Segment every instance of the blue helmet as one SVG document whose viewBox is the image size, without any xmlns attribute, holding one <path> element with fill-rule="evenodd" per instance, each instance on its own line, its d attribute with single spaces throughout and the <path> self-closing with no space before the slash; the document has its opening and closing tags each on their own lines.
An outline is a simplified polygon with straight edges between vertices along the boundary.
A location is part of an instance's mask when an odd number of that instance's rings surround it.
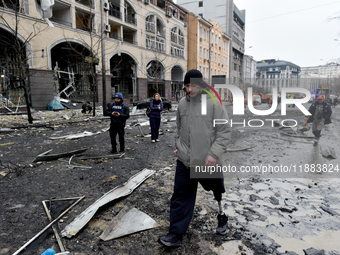
<svg viewBox="0 0 340 255">
<path fill-rule="evenodd" d="M 114 96 L 114 98 L 119 98 L 123 100 L 123 95 L 120 93 L 116 93 Z"/>
</svg>

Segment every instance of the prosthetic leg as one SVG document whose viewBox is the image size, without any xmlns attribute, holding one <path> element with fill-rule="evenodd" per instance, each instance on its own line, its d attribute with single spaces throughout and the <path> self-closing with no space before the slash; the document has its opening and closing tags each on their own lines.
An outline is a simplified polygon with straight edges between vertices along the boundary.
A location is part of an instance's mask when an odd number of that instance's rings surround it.
<svg viewBox="0 0 340 255">
<path fill-rule="evenodd" d="M 228 219 L 228 217 L 224 214 L 222 206 L 222 193 L 218 192 L 218 193 L 214 191 L 214 196 L 218 204 L 219 208 L 219 212 L 217 217 L 218 223 L 218 225 L 216 231 L 217 234 L 224 235 L 227 233 Z"/>
</svg>

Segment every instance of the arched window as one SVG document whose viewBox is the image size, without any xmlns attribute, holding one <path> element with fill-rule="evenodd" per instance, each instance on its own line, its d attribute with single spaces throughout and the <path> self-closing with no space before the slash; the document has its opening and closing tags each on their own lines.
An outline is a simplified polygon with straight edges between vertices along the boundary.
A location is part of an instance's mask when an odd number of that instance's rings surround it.
<svg viewBox="0 0 340 255">
<path fill-rule="evenodd" d="M 148 15 L 145 20 L 146 30 L 146 48 L 157 51 L 164 52 L 165 52 L 165 27 L 162 21 L 157 16 L 153 15 Z"/>
<path fill-rule="evenodd" d="M 183 31 L 178 27 L 173 27 L 171 30 L 171 55 L 179 57 L 184 58 L 184 45 L 185 47 L 184 35 Z M 202 53 L 201 51 L 200 57 L 202 57 Z M 202 52 L 202 49 L 201 50 Z"/>
<path fill-rule="evenodd" d="M 161 62 L 155 60 L 151 60 L 147 65 L 146 68 L 148 76 L 155 79 L 164 79 L 164 75 L 165 71 L 164 67 Z"/>
</svg>

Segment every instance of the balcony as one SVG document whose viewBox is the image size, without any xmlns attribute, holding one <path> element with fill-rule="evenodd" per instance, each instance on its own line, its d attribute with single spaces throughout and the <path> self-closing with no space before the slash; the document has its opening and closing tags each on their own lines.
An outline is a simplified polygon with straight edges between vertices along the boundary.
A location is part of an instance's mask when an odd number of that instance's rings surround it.
<svg viewBox="0 0 340 255">
<path fill-rule="evenodd" d="M 171 41 L 177 43 L 177 35 L 173 33 L 171 33 Z"/>
<path fill-rule="evenodd" d="M 132 15 L 127 15 L 125 18 L 125 22 L 135 25 L 137 25 L 136 18 Z"/>
<path fill-rule="evenodd" d="M 184 46 L 184 36 L 179 36 L 179 44 Z"/>
<path fill-rule="evenodd" d="M 121 19 L 122 15 L 121 16 L 120 8 L 115 6 L 110 6 L 109 13 L 109 15 L 115 17 L 119 19 Z"/>
<path fill-rule="evenodd" d="M 146 22 L 146 31 L 150 32 L 155 33 L 155 26 L 154 22 Z"/>
</svg>

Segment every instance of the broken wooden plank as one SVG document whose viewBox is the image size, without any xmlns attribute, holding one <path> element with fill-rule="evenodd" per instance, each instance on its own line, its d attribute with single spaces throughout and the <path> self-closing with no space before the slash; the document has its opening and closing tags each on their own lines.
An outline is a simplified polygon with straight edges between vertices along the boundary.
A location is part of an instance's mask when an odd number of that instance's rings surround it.
<svg viewBox="0 0 340 255">
<path fill-rule="evenodd" d="M 113 239 L 149 229 L 153 228 L 157 226 L 157 222 L 151 218 L 151 217 L 135 208 L 129 209 L 128 207 L 124 207 L 119 213 L 111 222 L 109 225 L 99 237 L 104 241 L 112 240 Z"/>
<path fill-rule="evenodd" d="M 55 219 L 49 223 L 46 227 L 37 234 L 24 245 L 18 250 L 14 253 L 13 254 L 13 255 L 17 255 L 18 254 L 23 250 L 38 237 L 50 227 L 57 221 L 62 217 L 77 204 L 84 198 L 86 197 L 84 196 L 83 196 L 74 203 L 69 207 L 61 214 Z"/>
<path fill-rule="evenodd" d="M 0 146 L 6 146 L 16 144 L 13 142 L 8 143 L 0 144 Z"/>
<path fill-rule="evenodd" d="M 232 149 L 228 149 L 225 151 L 230 152 L 235 152 L 248 150 L 254 148 L 252 147 L 246 147 L 244 148 Z"/>
<path fill-rule="evenodd" d="M 79 154 L 84 152 L 88 149 L 79 149 L 81 150 L 77 150 L 64 153 L 59 154 L 43 155 L 42 154 L 38 155 L 34 161 L 33 162 L 45 161 L 54 160 L 64 157 L 71 156 L 75 154 Z"/>
<path fill-rule="evenodd" d="M 100 207 L 114 200 L 127 195 L 131 194 L 133 190 L 137 188 L 139 185 L 156 172 L 153 170 L 145 169 L 130 178 L 127 182 L 122 185 L 115 188 L 108 192 L 96 201 L 78 216 L 68 225 L 65 228 L 61 233 L 62 236 L 70 238 L 78 233 L 91 219 Z"/>
<path fill-rule="evenodd" d="M 85 155 L 83 156 L 77 158 L 81 160 L 94 159 L 100 159 L 104 158 L 111 159 L 117 159 L 121 158 L 126 154 L 124 153 L 120 154 L 116 154 L 102 155 L 92 156 L 88 156 Z"/>
</svg>

